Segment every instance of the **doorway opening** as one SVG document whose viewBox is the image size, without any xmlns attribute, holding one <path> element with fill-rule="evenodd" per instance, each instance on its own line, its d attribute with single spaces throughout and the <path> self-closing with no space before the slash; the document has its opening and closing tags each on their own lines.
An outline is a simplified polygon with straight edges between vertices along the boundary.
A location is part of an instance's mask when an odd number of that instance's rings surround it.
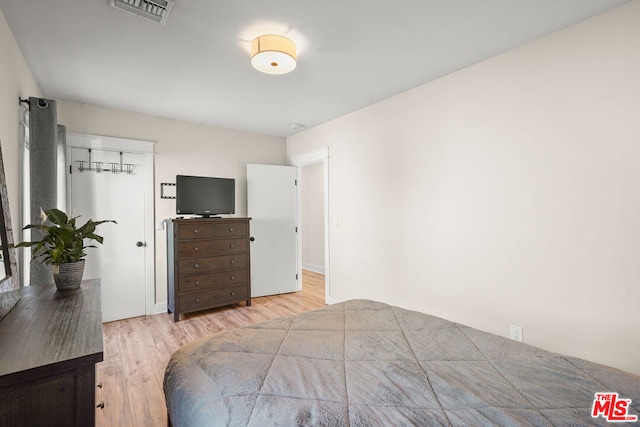
<svg viewBox="0 0 640 427">
<path fill-rule="evenodd" d="M 324 274 L 325 303 L 332 304 L 330 274 L 330 249 L 329 206 L 329 146 L 322 149 L 296 156 L 291 158 L 291 165 L 296 166 L 298 183 L 297 189 L 299 202 L 297 206 L 300 229 L 298 236 L 298 265 L 300 277 L 309 277 L 319 281 L 319 275 Z M 305 229 L 305 220 L 308 226 L 309 214 L 305 218 L 303 214 L 305 196 L 302 192 L 313 191 L 314 186 L 320 186 L 322 190 L 322 201 L 314 200 L 313 194 L 306 198 L 311 201 L 306 206 L 316 206 L 312 209 L 321 209 L 322 234 L 323 246 L 320 250 L 323 256 L 317 254 L 314 242 L 317 243 L 317 227 L 318 215 L 312 215 L 312 223 L 316 223 L 315 230 Z M 317 179 L 322 181 L 313 183 L 305 188 L 305 178 L 313 180 L 313 175 L 318 175 Z M 303 254 L 305 243 L 308 250 L 314 253 L 305 253 L 305 260 Z M 311 233 L 311 239 L 303 240 Z M 312 260 L 322 260 L 322 265 L 319 265 L 319 261 Z"/>
</svg>

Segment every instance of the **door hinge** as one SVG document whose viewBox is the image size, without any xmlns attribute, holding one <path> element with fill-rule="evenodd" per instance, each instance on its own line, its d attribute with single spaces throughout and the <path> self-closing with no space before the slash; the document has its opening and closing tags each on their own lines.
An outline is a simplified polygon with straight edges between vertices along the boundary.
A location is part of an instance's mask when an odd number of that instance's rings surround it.
<svg viewBox="0 0 640 427">
<path fill-rule="evenodd" d="M 296 234 L 298 232 L 298 228 L 296 225 L 295 230 Z"/>
<path fill-rule="evenodd" d="M 296 274 L 296 280 L 298 280 L 298 274 Z"/>
<path fill-rule="evenodd" d="M 72 174 L 72 165 L 69 165 L 69 173 Z"/>
<path fill-rule="evenodd" d="M 297 186 L 297 179 L 294 180 L 294 185 Z"/>
</svg>

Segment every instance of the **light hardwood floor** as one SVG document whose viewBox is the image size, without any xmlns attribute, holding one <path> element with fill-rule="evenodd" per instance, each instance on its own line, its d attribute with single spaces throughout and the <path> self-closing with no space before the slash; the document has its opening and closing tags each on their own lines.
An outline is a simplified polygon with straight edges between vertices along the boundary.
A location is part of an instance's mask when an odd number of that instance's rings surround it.
<svg viewBox="0 0 640 427">
<path fill-rule="evenodd" d="M 96 426 L 167 426 L 167 418 L 162 387 L 164 371 L 171 354 L 183 345 L 214 333 L 268 320 L 312 310 L 324 306 L 324 275 L 303 270 L 303 288 L 301 292 L 252 299 L 252 304 L 249 308 L 242 304 L 183 315 L 178 323 L 174 323 L 170 314 L 162 314 L 140 317 L 103 324 L 104 352 L 104 361 L 97 365 L 97 383 L 102 385 L 97 389 L 97 402 L 104 401 L 104 407 L 96 411 Z"/>
</svg>

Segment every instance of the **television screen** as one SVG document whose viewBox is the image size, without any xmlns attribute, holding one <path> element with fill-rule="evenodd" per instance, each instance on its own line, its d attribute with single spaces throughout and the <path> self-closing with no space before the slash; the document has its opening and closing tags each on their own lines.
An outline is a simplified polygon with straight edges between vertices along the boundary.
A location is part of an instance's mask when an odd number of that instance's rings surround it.
<svg viewBox="0 0 640 427">
<path fill-rule="evenodd" d="M 235 213 L 235 180 L 226 178 L 207 177 L 176 175 L 176 213 L 182 215 L 199 215 L 207 217 L 214 215 Z"/>
</svg>

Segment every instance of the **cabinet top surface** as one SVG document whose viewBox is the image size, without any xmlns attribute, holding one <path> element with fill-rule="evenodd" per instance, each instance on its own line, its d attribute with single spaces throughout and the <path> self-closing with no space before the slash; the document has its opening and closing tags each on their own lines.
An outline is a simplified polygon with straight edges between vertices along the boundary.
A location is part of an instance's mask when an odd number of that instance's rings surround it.
<svg viewBox="0 0 640 427">
<path fill-rule="evenodd" d="M 21 299 L 0 322 L 0 376 L 12 374 L 27 370 L 74 360 L 96 363 L 103 360 L 102 318 L 99 280 L 85 280 L 79 290 L 57 291 L 54 285 L 34 285 L 20 289 Z"/>
<path fill-rule="evenodd" d="M 248 221 L 252 219 L 249 217 L 232 217 L 216 218 L 212 217 L 208 218 L 198 217 L 194 217 L 192 218 L 172 218 L 171 221 L 175 223 L 190 223 L 213 222 L 229 222 Z"/>
</svg>

